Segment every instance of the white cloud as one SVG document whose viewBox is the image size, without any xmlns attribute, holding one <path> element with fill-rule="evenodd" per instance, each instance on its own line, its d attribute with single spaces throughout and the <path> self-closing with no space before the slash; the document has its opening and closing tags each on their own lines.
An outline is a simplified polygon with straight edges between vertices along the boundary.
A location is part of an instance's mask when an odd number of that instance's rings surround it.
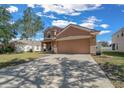
<svg viewBox="0 0 124 93">
<path fill-rule="evenodd" d="M 11 6 L 6 9 L 11 13 L 18 12 L 18 8 L 14 6 Z"/>
<path fill-rule="evenodd" d="M 41 7 L 44 8 L 44 12 L 55 12 L 59 14 L 72 15 L 73 16 L 80 15 L 80 12 L 84 11 L 88 11 L 97 9 L 102 5 L 98 4 L 42 4 Z"/>
<path fill-rule="evenodd" d="M 99 26 L 105 29 L 109 27 L 109 25 L 107 24 L 102 24 Z"/>
<path fill-rule="evenodd" d="M 43 16 L 42 12 L 37 12 L 36 15 L 41 16 Z"/>
<path fill-rule="evenodd" d="M 110 41 L 108 41 L 109 44 L 113 44 L 112 43 L 111 39 Z"/>
<path fill-rule="evenodd" d="M 47 17 L 53 19 L 58 19 L 52 14 L 48 15 L 44 14 L 41 12 L 37 12 L 36 15 L 41 16 Z"/>
<path fill-rule="evenodd" d="M 64 27 L 70 24 L 78 24 L 76 23 L 71 21 L 61 20 L 54 20 L 52 23 L 52 25 L 62 27 Z"/>
<path fill-rule="evenodd" d="M 77 16 L 81 14 L 80 12 L 74 12 L 76 13 L 72 13 L 71 16 Z"/>
<path fill-rule="evenodd" d="M 98 25 L 95 23 L 102 21 L 98 19 L 94 16 L 92 16 L 90 17 L 85 20 L 82 21 L 84 22 L 78 25 L 85 27 L 92 29 L 93 29 Z"/>
<path fill-rule="evenodd" d="M 53 19 L 57 19 L 52 13 L 51 15 L 47 15 L 46 17 Z"/>
<path fill-rule="evenodd" d="M 41 16 L 43 16 L 43 13 L 41 12 L 37 12 L 36 15 Z"/>
<path fill-rule="evenodd" d="M 9 21 L 10 24 L 14 24 L 16 22 L 12 21 Z"/>
<path fill-rule="evenodd" d="M 101 35 L 106 34 L 112 32 L 109 30 L 103 30 L 101 31 L 100 31 L 99 35 Z"/>
<path fill-rule="evenodd" d="M 124 10 L 121 10 L 122 13 L 124 13 Z"/>
<path fill-rule="evenodd" d="M 79 26 L 88 27 L 86 28 L 94 29 L 95 28 L 95 24 L 93 23 L 82 23 L 78 25 L 81 25 Z"/>
<path fill-rule="evenodd" d="M 99 21 L 101 21 L 94 16 L 92 16 L 90 17 L 85 20 L 84 21 L 84 22 L 88 22 L 93 23 Z"/>
<path fill-rule="evenodd" d="M 11 41 L 16 41 L 21 39 L 18 37 L 16 38 L 12 38 Z"/>
<path fill-rule="evenodd" d="M 27 4 L 28 7 L 35 8 L 35 5 L 33 4 Z"/>
</svg>

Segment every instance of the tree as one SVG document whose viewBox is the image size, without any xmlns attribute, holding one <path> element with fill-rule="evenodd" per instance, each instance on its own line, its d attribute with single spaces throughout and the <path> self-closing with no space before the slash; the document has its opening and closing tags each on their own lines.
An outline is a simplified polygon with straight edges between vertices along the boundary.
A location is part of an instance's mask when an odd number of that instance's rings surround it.
<svg viewBox="0 0 124 93">
<path fill-rule="evenodd" d="M 108 47 L 109 46 L 109 42 L 105 41 L 99 41 L 101 42 L 97 42 L 103 47 Z"/>
<path fill-rule="evenodd" d="M 10 13 L 6 8 L 7 7 L 1 7 L 0 5 L 0 44 L 1 42 L 4 46 L 5 49 L 8 45 L 10 40 L 14 37 L 15 37 L 16 34 L 15 29 L 15 25 L 10 23 L 12 17 Z"/>
<path fill-rule="evenodd" d="M 20 19 L 17 21 L 19 30 L 21 35 L 22 40 L 23 39 L 26 38 L 27 39 L 31 38 L 35 36 L 37 32 L 43 29 L 43 24 L 40 17 L 35 14 L 32 9 L 33 8 L 28 7 L 24 12 L 24 15 L 22 19 Z"/>
</svg>

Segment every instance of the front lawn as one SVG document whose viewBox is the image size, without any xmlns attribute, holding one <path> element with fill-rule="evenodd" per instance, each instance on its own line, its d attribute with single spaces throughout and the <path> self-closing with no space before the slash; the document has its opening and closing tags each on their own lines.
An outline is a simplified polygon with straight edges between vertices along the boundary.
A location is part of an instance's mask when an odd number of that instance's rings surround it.
<svg viewBox="0 0 124 93">
<path fill-rule="evenodd" d="M 114 52 L 103 52 L 101 56 L 93 56 L 93 57 L 100 66 L 102 70 L 103 69 L 106 74 L 111 81 L 115 87 L 124 87 L 124 53 Z"/>
<path fill-rule="evenodd" d="M 0 57 L 0 68 L 7 66 L 20 64 L 21 63 L 27 62 L 35 59 L 40 57 L 42 54 L 38 52 L 31 52 L 33 53 L 27 52 L 29 53 L 19 53 L 5 54 L 1 54 Z"/>
</svg>

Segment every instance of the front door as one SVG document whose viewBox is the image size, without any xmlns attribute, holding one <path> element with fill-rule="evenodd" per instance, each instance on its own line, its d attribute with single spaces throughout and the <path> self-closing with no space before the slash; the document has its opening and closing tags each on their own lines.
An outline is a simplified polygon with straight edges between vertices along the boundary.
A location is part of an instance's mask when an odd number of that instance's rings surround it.
<svg viewBox="0 0 124 93">
<path fill-rule="evenodd" d="M 50 51 L 51 51 L 51 43 L 48 43 L 47 46 L 47 50 Z"/>
<path fill-rule="evenodd" d="M 112 50 L 115 50 L 115 44 L 112 44 Z"/>
</svg>

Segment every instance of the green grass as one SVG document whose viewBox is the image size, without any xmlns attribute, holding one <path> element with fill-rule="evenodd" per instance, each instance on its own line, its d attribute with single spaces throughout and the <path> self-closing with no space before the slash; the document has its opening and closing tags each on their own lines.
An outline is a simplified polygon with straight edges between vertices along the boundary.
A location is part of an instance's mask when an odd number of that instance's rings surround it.
<svg viewBox="0 0 124 93">
<path fill-rule="evenodd" d="M 103 52 L 103 55 L 110 57 L 109 56 L 111 57 L 110 60 L 108 60 L 109 63 L 122 66 L 123 68 L 124 66 L 124 53 L 120 52 L 121 53 L 117 52 Z"/>
<path fill-rule="evenodd" d="M 106 55 L 118 57 L 124 57 L 124 52 L 103 52 L 104 55 Z"/>
<path fill-rule="evenodd" d="M 102 56 L 93 56 L 95 60 L 99 63 L 103 63 L 108 62 L 111 64 L 119 65 L 124 66 L 124 53 L 114 52 L 104 52 L 103 51 Z"/>
<path fill-rule="evenodd" d="M 26 52 L 28 53 L 17 53 L 19 54 L 15 53 L 9 54 L 4 54 L 0 55 L 0 68 L 5 66 L 14 65 L 26 62 L 33 60 L 37 58 L 41 57 L 42 54 L 37 52 L 31 52 L 33 53 Z"/>
<path fill-rule="evenodd" d="M 93 57 L 95 60 L 100 66 L 104 71 L 111 81 L 115 87 L 120 88 L 120 87 L 124 87 L 124 53 L 114 52 L 103 52 L 101 56 L 93 56 Z"/>
</svg>

